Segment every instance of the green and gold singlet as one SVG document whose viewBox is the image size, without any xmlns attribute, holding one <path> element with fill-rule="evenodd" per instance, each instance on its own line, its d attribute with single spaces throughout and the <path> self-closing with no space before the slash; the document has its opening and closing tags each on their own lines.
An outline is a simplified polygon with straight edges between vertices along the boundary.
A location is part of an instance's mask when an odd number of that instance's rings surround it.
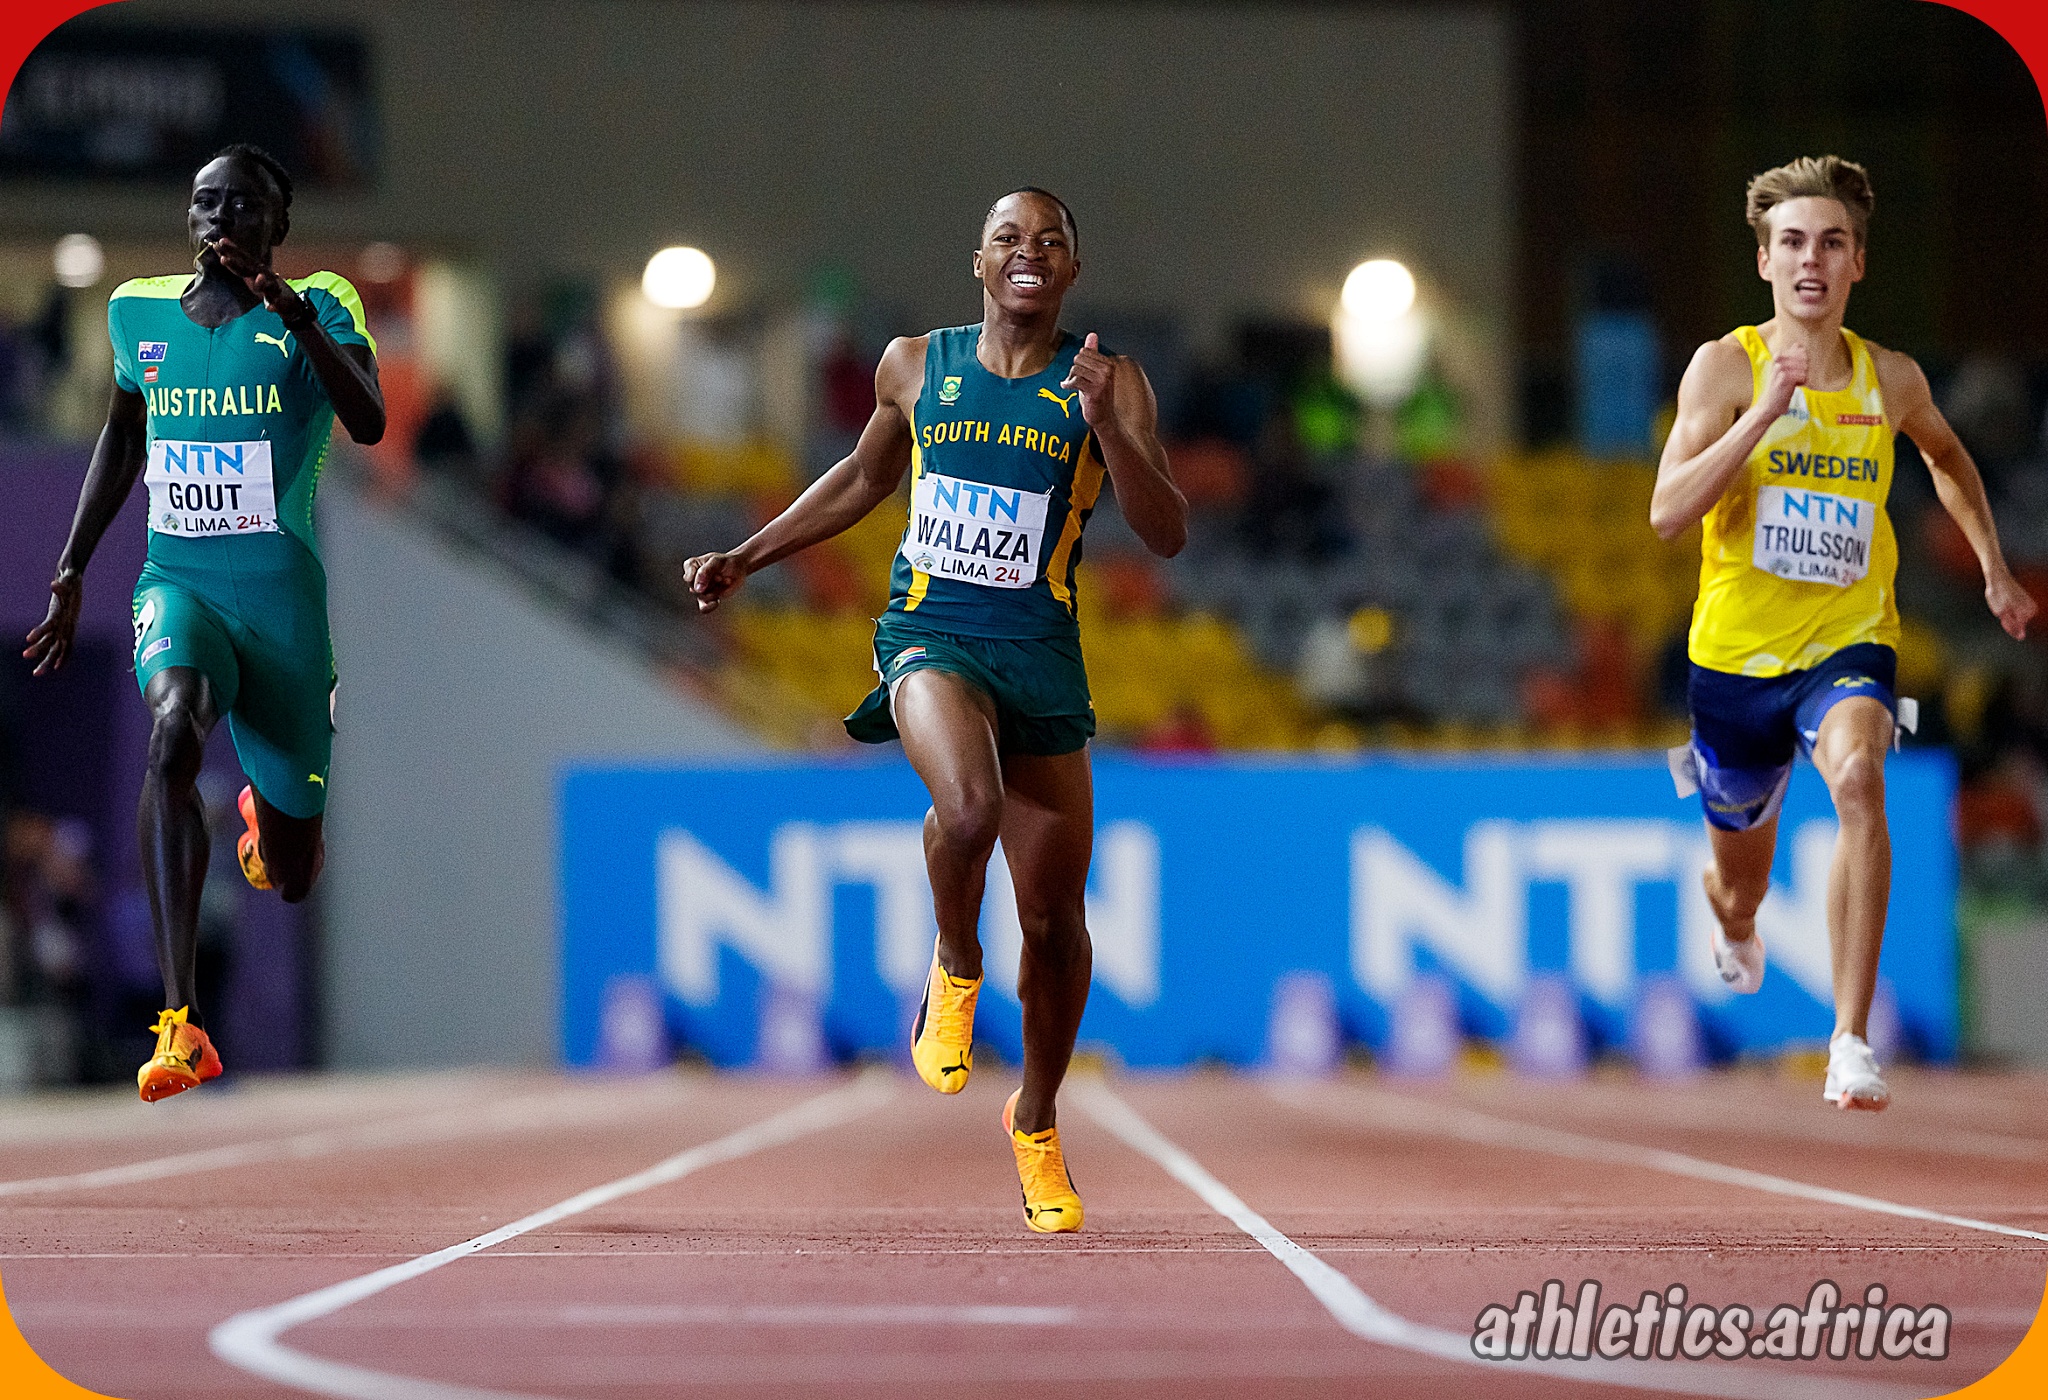
<svg viewBox="0 0 2048 1400">
<path fill-rule="evenodd" d="M 987 638 L 1077 637 L 1075 571 L 1082 555 L 1082 532 L 1104 485 L 1105 471 L 1096 439 L 1082 416 L 1078 392 L 1061 388 L 1082 342 L 1065 332 L 1049 366 L 1037 374 L 1013 380 L 997 376 L 979 363 L 979 324 L 935 331 L 928 338 L 924 382 L 912 419 L 911 505 L 906 530 L 892 570 L 889 609 L 944 633 Z"/>
</svg>

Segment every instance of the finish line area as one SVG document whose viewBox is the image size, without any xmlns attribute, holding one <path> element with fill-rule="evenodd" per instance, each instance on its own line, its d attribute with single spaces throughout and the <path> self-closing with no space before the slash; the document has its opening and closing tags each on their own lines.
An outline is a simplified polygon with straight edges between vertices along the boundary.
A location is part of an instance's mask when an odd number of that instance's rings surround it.
<svg viewBox="0 0 2048 1400">
<path fill-rule="evenodd" d="M 1942 1394 L 1991 1372 L 2028 1330 L 2048 1265 L 2048 1078 L 1902 1070 L 1886 1115 L 1844 1115 L 1820 1104 L 1811 1078 L 1753 1066 L 1672 1085 L 1604 1072 L 1564 1085 L 1470 1071 L 1427 1085 L 1363 1072 L 1303 1081 L 1220 1073 L 1075 1075 L 1062 1097 L 1061 1136 L 1089 1217 L 1077 1237 L 1025 1232 L 997 1118 L 1010 1079 L 992 1060 L 956 1100 L 884 1069 L 802 1079 L 682 1070 L 624 1079 L 474 1071 L 390 1078 L 259 1079 L 141 1109 L 115 1092 L 26 1099 L 0 1128 L 0 1276 L 14 1320 L 44 1360 L 89 1389 L 120 1397 L 319 1395 L 435 1400 L 485 1396 L 899 1395 L 943 1377 L 948 1393 L 995 1396 L 1020 1383 L 1071 1396 L 1527 1395 L 1907 1396 Z M 1852 1310 L 1881 1285 L 1881 1307 L 1946 1310 L 1946 1357 L 1860 1355 L 1855 1326 L 1835 1360 L 1824 1319 L 1813 1359 L 1687 1357 L 1650 1343 L 1618 1358 L 1484 1359 L 1473 1352 L 1475 1319 L 1556 1279 L 1567 1307 L 1597 1282 L 1599 1314 L 1683 1287 L 1676 1307 L 1750 1308 L 1752 1338 L 1780 1304 L 1803 1309 L 1823 1279 Z"/>
</svg>

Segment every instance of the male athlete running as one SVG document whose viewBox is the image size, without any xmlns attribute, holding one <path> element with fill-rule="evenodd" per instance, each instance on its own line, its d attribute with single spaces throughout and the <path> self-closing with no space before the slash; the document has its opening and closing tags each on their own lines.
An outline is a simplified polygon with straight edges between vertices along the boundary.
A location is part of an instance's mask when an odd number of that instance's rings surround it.
<svg viewBox="0 0 2048 1400">
<path fill-rule="evenodd" d="M 1141 367 L 1060 329 L 1060 304 L 1080 271 L 1075 224 L 1063 201 L 1030 187 L 1004 196 L 988 211 L 972 266 L 984 293 L 982 323 L 892 341 L 876 370 L 877 407 L 853 452 L 739 549 L 689 559 L 684 575 L 705 611 L 731 595 L 749 574 L 847 529 L 892 495 L 909 467 L 911 510 L 874 648 L 881 685 L 847 720 L 848 732 L 865 743 L 897 738 L 932 796 L 923 833 L 939 933 L 923 1003 L 911 1031 L 913 1061 L 927 1084 L 953 1094 L 967 1083 L 983 955 L 977 930 L 986 866 L 999 836 L 1013 876 L 1024 939 L 1018 989 L 1023 1008 L 1024 1078 L 1002 1113 L 1021 1177 L 1025 1223 L 1038 1233 L 1079 1230 L 1084 1215 L 1061 1154 L 1054 1107 L 1088 995 L 1092 961 L 1083 900 L 1094 829 L 1088 742 L 1095 729 L 1076 621 L 1075 573 L 1083 529 L 1108 474 L 1124 517 L 1153 552 L 1170 557 L 1185 545 L 1187 508 L 1156 434 L 1157 404 Z"/>
<path fill-rule="evenodd" d="M 287 235 L 293 184 L 281 165 L 255 146 L 230 146 L 196 173 L 188 215 L 196 273 L 127 281 L 113 292 L 107 315 L 116 368 L 109 416 L 87 470 L 77 511 L 54 578 L 47 618 L 29 633 L 27 651 L 38 675 L 60 668 L 71 650 L 89 557 L 141 474 L 149 494 L 147 561 L 134 591 L 135 672 L 154 721 L 137 825 L 167 1005 L 156 1024 L 157 1052 L 137 1073 L 141 1097 L 152 1102 L 219 1075 L 222 1064 L 200 1020 L 194 988 L 197 922 L 209 842 L 196 785 L 207 737 L 224 714 L 250 785 L 240 794 L 239 860 L 250 883 L 295 903 L 306 898 L 321 869 L 334 674 L 328 636 L 325 577 L 313 529 L 311 503 L 337 416 L 355 442 L 376 443 L 386 423 L 374 352 L 358 295 L 345 279 L 323 271 L 288 283 L 271 271 L 271 251 Z"/>
<path fill-rule="evenodd" d="M 1779 811 L 1796 748 L 1810 756 L 1828 785 L 1840 825 L 1827 896 L 1836 1014 L 1823 1096 L 1843 1109 L 1882 1110 L 1890 1095 L 1865 1036 L 1886 916 L 1892 858 L 1884 808 L 1884 762 L 1895 736 L 1896 542 L 1884 507 L 1893 476 L 1895 434 L 1909 435 L 1929 464 L 1941 503 L 1966 534 L 1980 562 L 1988 605 L 2010 635 L 2021 638 L 2037 607 L 2008 571 L 1976 466 L 1933 402 L 1925 376 L 1912 358 L 1861 339 L 1842 326 L 1850 289 L 1863 275 L 1872 192 L 1862 167 L 1832 156 L 1802 159 L 1757 176 L 1748 187 L 1747 214 L 1759 240 L 1758 273 L 1772 288 L 1775 316 L 1700 347 L 1682 380 L 1675 426 L 1663 452 L 1650 521 L 1665 540 L 1704 519 L 1700 592 L 1690 632 L 1691 763 L 1701 792 L 1713 850 L 1705 891 L 1718 920 L 1713 952 L 1722 977 L 1736 992 L 1758 991 L 1766 964 L 1754 917 L 1768 889 Z"/>
</svg>

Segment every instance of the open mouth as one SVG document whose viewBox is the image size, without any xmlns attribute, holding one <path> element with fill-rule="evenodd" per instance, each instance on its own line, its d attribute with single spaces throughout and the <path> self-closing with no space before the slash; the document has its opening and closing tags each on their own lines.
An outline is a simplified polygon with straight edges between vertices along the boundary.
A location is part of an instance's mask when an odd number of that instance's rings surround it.
<svg viewBox="0 0 2048 1400">
<path fill-rule="evenodd" d="M 1825 296 L 1828 288 L 1824 282 L 1808 279 L 1803 279 L 1795 282 L 1794 287 L 1795 292 L 1802 295 Z"/>
<path fill-rule="evenodd" d="M 1013 286 L 1023 289 L 1037 289 L 1046 286 L 1049 280 L 1043 273 L 1023 268 L 1016 268 L 1006 273 L 1006 280 Z"/>
</svg>

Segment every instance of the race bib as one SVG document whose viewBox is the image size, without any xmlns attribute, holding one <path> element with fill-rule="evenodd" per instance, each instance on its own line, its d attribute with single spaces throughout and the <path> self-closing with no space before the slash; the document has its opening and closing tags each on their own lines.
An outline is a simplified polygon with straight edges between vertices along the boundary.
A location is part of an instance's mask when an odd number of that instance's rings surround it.
<svg viewBox="0 0 2048 1400">
<path fill-rule="evenodd" d="M 1050 493 L 1030 493 L 927 473 L 913 485 L 909 526 L 899 552 L 914 568 L 929 575 L 997 588 L 1028 589 L 1038 578 Z"/>
<path fill-rule="evenodd" d="M 1867 575 L 1880 505 L 1870 500 L 1780 486 L 1765 486 L 1758 488 L 1752 564 L 1783 579 L 1848 587 Z"/>
<path fill-rule="evenodd" d="M 277 531 L 271 444 L 268 440 L 220 443 L 161 441 L 151 443 L 144 474 L 149 496 L 150 529 L 165 534 L 197 537 Z"/>
</svg>

